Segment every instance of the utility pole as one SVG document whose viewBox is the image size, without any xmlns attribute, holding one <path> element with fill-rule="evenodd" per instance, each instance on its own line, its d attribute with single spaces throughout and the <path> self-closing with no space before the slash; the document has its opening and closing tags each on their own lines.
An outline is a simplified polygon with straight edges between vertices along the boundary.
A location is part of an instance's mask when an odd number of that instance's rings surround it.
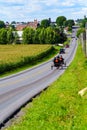
<svg viewBox="0 0 87 130">
<path fill-rule="evenodd" d="M 86 58 L 87 56 L 87 22 L 85 26 L 86 30 Z"/>
<path fill-rule="evenodd" d="M 80 34 L 80 36 L 82 45 L 82 49 L 86 57 L 86 31 Z"/>
</svg>

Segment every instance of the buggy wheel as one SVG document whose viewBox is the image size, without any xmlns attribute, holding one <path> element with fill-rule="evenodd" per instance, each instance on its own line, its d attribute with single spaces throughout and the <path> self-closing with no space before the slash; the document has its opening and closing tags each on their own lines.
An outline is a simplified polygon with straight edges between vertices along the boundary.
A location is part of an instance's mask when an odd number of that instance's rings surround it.
<svg viewBox="0 0 87 130">
<path fill-rule="evenodd" d="M 64 64 L 66 67 L 66 62 Z"/>
<path fill-rule="evenodd" d="M 53 65 L 51 65 L 51 70 L 53 70 Z"/>
</svg>

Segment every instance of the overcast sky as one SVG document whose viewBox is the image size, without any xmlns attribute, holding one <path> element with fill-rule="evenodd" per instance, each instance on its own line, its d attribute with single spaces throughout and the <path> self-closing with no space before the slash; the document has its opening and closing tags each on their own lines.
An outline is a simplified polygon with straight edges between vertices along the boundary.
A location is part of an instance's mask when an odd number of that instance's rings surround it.
<svg viewBox="0 0 87 130">
<path fill-rule="evenodd" d="M 84 18 L 84 14 L 85 16 L 87 13 L 87 0 L 0 0 L 0 20 L 11 22 L 12 21 L 20 22 L 25 21 L 25 22 L 32 21 L 35 19 L 37 19 L 39 21 L 43 19 L 50 18 L 53 20 L 51 21 L 55 21 L 58 16 L 64 16 L 68 19 L 72 19 L 76 20 L 78 18 Z"/>
</svg>

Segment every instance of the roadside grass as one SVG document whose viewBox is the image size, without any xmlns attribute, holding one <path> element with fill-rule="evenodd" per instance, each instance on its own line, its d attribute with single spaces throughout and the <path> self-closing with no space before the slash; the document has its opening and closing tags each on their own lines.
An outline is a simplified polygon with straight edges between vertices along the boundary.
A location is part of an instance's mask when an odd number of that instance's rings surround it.
<svg viewBox="0 0 87 130">
<path fill-rule="evenodd" d="M 46 61 L 51 58 L 57 54 L 60 48 L 60 47 L 53 46 L 53 47 L 51 46 L 53 45 L 21 45 L 13 46 L 15 45 L 2 46 L 1 44 L 0 48 L 1 52 L 0 51 L 1 56 L 0 54 L 0 66 L 2 66 L 3 64 L 6 64 L 8 60 L 9 65 L 11 63 L 15 63 L 21 61 L 21 57 L 23 62 L 24 57 L 25 58 L 32 57 L 32 60 L 35 56 L 36 58 L 38 54 L 39 55 L 37 60 L 33 60 L 36 62 L 32 63 L 33 62 L 29 63 L 26 63 L 23 65 L 14 69 L 14 66 L 12 70 L 6 71 L 0 74 L 0 76 L 1 78 L 15 73 L 19 72 L 34 66 L 39 64 L 45 61 Z M 46 52 L 46 51 L 49 51 L 47 55 Z M 38 58 L 41 57 L 41 53 L 42 54 L 42 58 Z M 52 50 L 51 47 L 54 48 Z M 51 49 L 51 50 L 50 52 L 49 49 Z M 11 54 L 8 53 L 10 52 Z M 2 65 L 1 64 L 2 63 L 3 63 Z"/>
<path fill-rule="evenodd" d="M 86 94 L 82 97 L 80 97 L 77 92 L 86 87 L 87 87 L 87 60 L 84 56 L 81 47 L 81 45 L 79 45 L 76 55 L 71 65 L 70 65 L 62 76 L 49 86 L 47 90 L 42 92 L 39 96 L 31 100 L 34 100 L 26 106 L 28 107 L 22 109 L 23 113 L 22 117 L 18 118 L 17 120 L 13 122 L 11 126 L 5 129 L 6 130 L 87 130 L 87 94 Z"/>
</svg>

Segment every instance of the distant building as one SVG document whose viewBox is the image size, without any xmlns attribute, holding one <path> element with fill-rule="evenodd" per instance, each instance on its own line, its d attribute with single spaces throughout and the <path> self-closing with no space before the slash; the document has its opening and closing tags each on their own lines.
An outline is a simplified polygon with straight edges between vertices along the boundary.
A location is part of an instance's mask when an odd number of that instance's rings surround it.
<svg viewBox="0 0 87 130">
<path fill-rule="evenodd" d="M 23 39 L 22 38 L 23 31 L 13 31 L 13 33 L 14 37 L 16 32 L 18 36 L 17 40 L 17 43 L 21 43 Z"/>
<path fill-rule="evenodd" d="M 34 22 L 28 22 L 27 26 L 31 27 L 35 29 L 38 27 L 39 23 L 37 20 L 34 20 Z"/>
<path fill-rule="evenodd" d="M 19 41 L 22 41 L 22 37 L 23 31 L 17 31 L 17 33 L 19 37 Z"/>
<path fill-rule="evenodd" d="M 20 24 L 16 26 L 16 30 L 18 31 L 22 31 L 23 29 L 27 27 L 27 24 Z"/>
<path fill-rule="evenodd" d="M 22 31 L 23 29 L 27 27 L 32 27 L 30 28 L 36 29 L 38 27 L 39 23 L 37 20 L 34 20 L 34 22 L 29 22 L 25 24 L 20 24 L 16 26 L 16 30 L 18 31 Z"/>
</svg>

